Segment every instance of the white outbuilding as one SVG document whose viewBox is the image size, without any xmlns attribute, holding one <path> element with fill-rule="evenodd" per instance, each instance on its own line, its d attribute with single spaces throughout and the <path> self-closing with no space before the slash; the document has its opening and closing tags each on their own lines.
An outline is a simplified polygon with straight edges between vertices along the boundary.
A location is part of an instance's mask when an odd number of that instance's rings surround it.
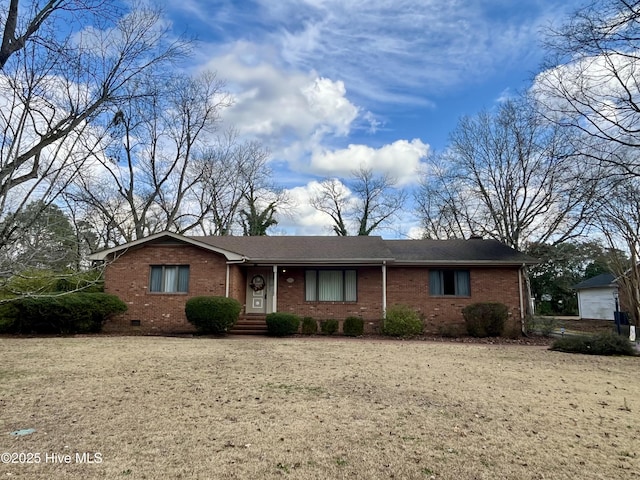
<svg viewBox="0 0 640 480">
<path fill-rule="evenodd" d="M 616 301 L 618 289 L 615 280 L 615 276 L 610 273 L 604 273 L 586 280 L 571 287 L 576 290 L 577 294 L 579 315 L 581 319 L 606 320 L 614 320 L 614 313 L 616 310 Z"/>
</svg>

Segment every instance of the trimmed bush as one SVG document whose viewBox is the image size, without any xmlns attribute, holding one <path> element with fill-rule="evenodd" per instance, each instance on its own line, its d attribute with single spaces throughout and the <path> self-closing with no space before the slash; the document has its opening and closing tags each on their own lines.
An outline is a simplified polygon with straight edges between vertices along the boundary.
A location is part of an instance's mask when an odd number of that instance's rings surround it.
<svg viewBox="0 0 640 480">
<path fill-rule="evenodd" d="M 186 303 L 185 308 L 185 312 L 187 319 L 200 333 L 207 334 L 221 335 L 226 333 L 237 321 L 242 308 L 241 304 L 237 300 L 230 298 L 218 296 L 198 296 L 189 299 Z"/>
<path fill-rule="evenodd" d="M 410 337 L 422 334 L 424 327 L 423 321 L 418 313 L 407 305 L 398 305 L 389 306 L 386 313 L 386 318 L 383 320 L 382 331 L 384 335 L 400 337 Z"/>
<path fill-rule="evenodd" d="M 315 335 L 318 331 L 318 327 L 317 322 L 314 318 L 310 317 L 304 317 L 302 320 L 301 333 L 305 335 Z"/>
<path fill-rule="evenodd" d="M 278 337 L 292 335 L 297 333 L 300 323 L 300 318 L 294 314 L 277 312 L 266 315 L 266 320 L 268 332 L 269 335 Z"/>
<path fill-rule="evenodd" d="M 339 324 L 338 320 L 334 319 L 326 319 L 328 320 L 323 320 L 321 323 L 321 332 L 326 335 L 331 335 L 335 334 L 338 330 L 339 328 Z"/>
<path fill-rule="evenodd" d="M 30 297 L 14 299 L 10 304 L 13 308 L 3 307 L 2 314 L 6 326 L 11 315 L 15 315 L 14 319 L 7 331 L 15 333 L 51 333 L 55 334 L 96 333 L 100 331 L 105 321 L 111 316 L 126 311 L 127 307 L 117 296 L 101 293 L 74 293 L 66 295 L 43 297 Z"/>
<path fill-rule="evenodd" d="M 466 306 L 462 311 L 468 334 L 474 337 L 494 337 L 502 335 L 506 321 L 508 317 L 508 307 L 500 303 L 476 303 Z"/>
<path fill-rule="evenodd" d="M 343 324 L 343 334 L 346 336 L 362 336 L 364 332 L 364 322 L 362 318 L 353 316 L 349 316 L 351 317 L 346 318 Z"/>
<path fill-rule="evenodd" d="M 569 353 L 577 353 L 595 355 L 624 355 L 633 356 L 637 354 L 627 338 L 612 332 L 607 332 L 598 334 L 594 336 L 565 336 L 554 341 L 549 350 L 551 350 Z"/>
</svg>

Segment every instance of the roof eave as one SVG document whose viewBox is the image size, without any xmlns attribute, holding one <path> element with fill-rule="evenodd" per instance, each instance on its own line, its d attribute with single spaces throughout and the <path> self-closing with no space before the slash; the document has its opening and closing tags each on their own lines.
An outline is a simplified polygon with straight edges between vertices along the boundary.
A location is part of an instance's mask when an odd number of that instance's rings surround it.
<svg viewBox="0 0 640 480">
<path fill-rule="evenodd" d="M 377 258 L 373 259 L 359 258 L 337 259 L 317 259 L 313 258 L 303 259 L 277 258 L 247 258 L 245 262 L 249 264 L 264 265 L 300 266 L 309 265 L 383 265 L 381 264 L 392 262 L 393 258 Z"/>
<path fill-rule="evenodd" d="M 103 261 L 111 255 L 120 252 L 125 252 L 130 249 L 137 247 L 164 237 L 168 237 L 206 250 L 215 252 L 224 255 L 227 260 L 241 262 L 246 258 L 236 253 L 196 240 L 192 237 L 188 237 L 171 232 L 160 232 L 149 236 L 121 245 L 90 254 L 87 258 L 92 261 Z"/>
<path fill-rule="evenodd" d="M 524 265 L 534 265 L 538 263 L 537 261 L 515 261 L 493 260 L 398 260 L 393 261 L 393 265 L 420 266 L 432 266 L 455 265 L 466 266 L 464 265 L 475 266 L 509 266 L 520 267 Z"/>
</svg>

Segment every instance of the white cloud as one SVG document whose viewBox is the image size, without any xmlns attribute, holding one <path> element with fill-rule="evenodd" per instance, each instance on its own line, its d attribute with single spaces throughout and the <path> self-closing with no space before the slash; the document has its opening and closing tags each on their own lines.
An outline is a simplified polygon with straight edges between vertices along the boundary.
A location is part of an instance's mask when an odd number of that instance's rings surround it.
<svg viewBox="0 0 640 480">
<path fill-rule="evenodd" d="M 365 145 L 350 145 L 345 149 L 329 151 L 321 150 L 314 152 L 311 159 L 311 170 L 318 175 L 347 177 L 352 171 L 361 167 L 373 169 L 373 171 L 390 173 L 398 179 L 398 185 L 404 185 L 414 183 L 422 161 L 429 154 L 429 146 L 418 139 L 410 140 L 399 140 L 376 149 Z"/>
<path fill-rule="evenodd" d="M 323 76 L 342 80 L 362 98 L 381 102 L 430 105 L 428 97 L 446 89 L 455 88 L 494 73 L 506 63 L 523 62 L 527 56 L 536 56 L 538 51 L 535 47 L 542 26 L 565 5 L 548 7 L 538 4 L 523 5 L 501 0 L 477 2 L 426 0 L 367 0 L 356 2 L 340 0 L 279 0 L 258 0 L 264 24 L 278 27 L 271 30 L 270 41 L 279 44 L 282 57 L 288 64 L 301 69 L 318 68 Z"/>
<path fill-rule="evenodd" d="M 209 66 L 218 68 L 225 76 L 228 88 L 234 97 L 234 104 L 222 113 L 224 122 L 237 128 L 241 135 L 259 139 L 273 151 L 273 157 L 288 162 L 292 170 L 320 176 L 346 176 L 361 166 L 375 170 L 389 172 L 398 178 L 401 185 L 412 182 L 420 162 L 428 154 L 429 146 L 418 139 L 400 140 L 376 149 L 362 144 L 352 144 L 343 149 L 333 149 L 329 146 L 338 139 L 348 137 L 357 121 L 361 121 L 369 131 L 378 128 L 380 123 L 371 112 L 363 112 L 348 99 L 344 82 L 316 76 L 315 72 L 289 71 L 280 66 L 274 52 L 242 41 L 227 47 L 227 51 L 210 59 Z"/>
<path fill-rule="evenodd" d="M 351 125 L 358 115 L 358 108 L 347 99 L 345 86 L 343 82 L 320 77 L 314 72 L 290 71 L 283 68 L 272 49 L 242 41 L 226 46 L 224 53 L 212 57 L 206 66 L 216 71 L 225 79 L 234 99 L 234 104 L 224 112 L 224 121 L 237 127 L 242 134 L 264 138 L 308 138 L 327 135 L 347 135 Z"/>
<path fill-rule="evenodd" d="M 314 209 L 310 204 L 310 200 L 321 186 L 317 181 L 312 181 L 304 185 L 287 190 L 287 195 L 294 207 L 287 215 L 279 216 L 278 230 L 284 230 L 286 234 L 293 235 L 335 235 L 332 229 L 332 223 L 330 217 Z"/>
</svg>

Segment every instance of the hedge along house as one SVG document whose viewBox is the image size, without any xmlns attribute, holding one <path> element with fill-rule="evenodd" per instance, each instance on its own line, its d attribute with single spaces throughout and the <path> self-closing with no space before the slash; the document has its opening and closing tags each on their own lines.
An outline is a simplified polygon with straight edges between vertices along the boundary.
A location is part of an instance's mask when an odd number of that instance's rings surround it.
<svg viewBox="0 0 640 480">
<path fill-rule="evenodd" d="M 463 325 L 462 308 L 474 302 L 500 302 L 508 306 L 510 317 L 507 328 L 511 331 L 522 328 L 526 298 L 523 268 L 534 260 L 497 241 L 474 238 L 467 240 L 387 240 L 374 236 L 342 237 L 314 236 L 243 237 L 225 236 L 185 236 L 164 232 L 90 255 L 92 260 L 105 262 L 105 291 L 119 296 L 128 306 L 128 311 L 105 325 L 105 332 L 173 333 L 193 331 L 185 316 L 184 307 L 188 298 L 201 295 L 227 296 L 237 299 L 243 306 L 243 316 L 261 319 L 270 312 L 289 312 L 318 319 L 344 319 L 350 316 L 363 317 L 366 331 L 375 332 L 388 307 L 395 304 L 407 304 L 424 316 L 425 332 L 440 333 Z"/>
</svg>

